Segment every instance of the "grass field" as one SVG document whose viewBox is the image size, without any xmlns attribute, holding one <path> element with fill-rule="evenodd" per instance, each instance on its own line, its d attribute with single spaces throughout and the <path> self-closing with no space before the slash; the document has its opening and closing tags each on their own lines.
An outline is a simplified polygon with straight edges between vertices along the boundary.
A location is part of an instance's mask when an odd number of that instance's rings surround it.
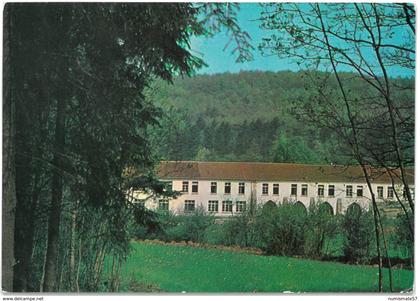
<svg viewBox="0 0 420 301">
<path fill-rule="evenodd" d="M 358 266 L 285 257 L 265 256 L 211 249 L 197 248 L 185 246 L 157 245 L 156 244 L 132 243 L 134 249 L 127 261 L 122 267 L 121 290 L 128 290 L 129 283 L 134 281 L 141 283 L 141 287 L 149 287 L 166 292 L 282 292 L 288 291 L 293 292 L 377 292 L 377 268 L 364 266 Z M 413 271 L 405 270 L 394 270 L 394 290 L 400 291 L 413 287 Z M 388 289 L 387 274 L 385 273 L 384 282 L 385 289 Z"/>
</svg>

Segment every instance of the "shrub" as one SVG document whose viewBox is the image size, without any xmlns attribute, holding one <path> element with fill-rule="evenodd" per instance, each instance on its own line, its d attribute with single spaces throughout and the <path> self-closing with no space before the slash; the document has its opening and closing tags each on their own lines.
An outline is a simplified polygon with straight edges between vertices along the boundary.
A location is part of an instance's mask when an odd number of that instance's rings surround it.
<svg viewBox="0 0 420 301">
<path fill-rule="evenodd" d="M 345 255 L 347 261 L 355 263 L 366 263 L 372 255 L 372 243 L 374 240 L 374 233 L 373 212 L 362 210 L 359 206 L 353 204 L 348 209 L 345 214 L 342 226 L 345 238 L 343 249 L 344 257 Z"/>
<path fill-rule="evenodd" d="M 284 255 L 299 255 L 303 254 L 304 236 L 306 216 L 306 211 L 292 204 L 283 204 L 276 208 L 264 207 L 257 212 L 257 227 L 262 243 L 261 247 L 267 254 Z"/>
<path fill-rule="evenodd" d="M 246 211 L 241 214 L 233 216 L 225 220 L 222 227 L 223 231 L 223 244 L 228 245 L 234 245 L 242 247 L 259 247 L 258 240 L 258 236 L 256 226 L 256 218 L 255 214 L 250 211 Z"/>
<path fill-rule="evenodd" d="M 337 223 L 338 217 L 333 215 L 332 209 L 330 205 L 326 203 L 318 203 L 316 204 L 311 204 L 308 211 L 307 221 L 305 227 L 305 239 L 304 252 L 306 256 L 314 258 L 320 258 L 324 253 L 325 255 L 326 243 L 327 241 L 333 239 L 337 234 L 338 230 Z"/>
<path fill-rule="evenodd" d="M 392 236 L 392 241 L 396 248 L 396 249 L 400 250 L 402 257 L 408 257 L 412 258 L 414 255 L 414 239 L 409 227 L 410 222 L 412 226 L 414 217 L 412 213 L 409 213 L 408 220 L 406 215 L 402 212 L 397 215 L 395 219 L 395 231 Z"/>
</svg>

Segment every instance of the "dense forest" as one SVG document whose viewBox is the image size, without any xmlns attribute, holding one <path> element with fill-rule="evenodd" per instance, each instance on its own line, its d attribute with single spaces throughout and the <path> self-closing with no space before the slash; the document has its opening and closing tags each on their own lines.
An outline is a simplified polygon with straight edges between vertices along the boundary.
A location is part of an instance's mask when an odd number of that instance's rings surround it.
<svg viewBox="0 0 420 301">
<path fill-rule="evenodd" d="M 235 161 L 255 161 L 336 164 L 349 164 L 348 150 L 339 145 L 334 129 L 320 128 L 306 116 L 305 107 L 312 104 L 315 96 L 318 92 L 316 83 L 323 74 L 316 72 L 294 72 L 290 71 L 272 72 L 246 71 L 238 73 L 229 73 L 209 75 L 200 75 L 188 78 L 176 78 L 173 85 L 160 81 L 155 82 L 149 92 L 149 97 L 158 103 L 164 112 L 161 122 L 161 127 L 152 129 L 152 136 L 161 159 L 168 160 Z M 343 73 L 354 97 L 359 97 L 374 92 L 366 83 L 350 73 Z M 394 86 L 413 85 L 413 79 L 393 78 Z M 327 83 L 333 91 L 330 97 L 334 99 L 338 90 L 336 83 L 332 80 Z M 401 99 L 412 101 L 413 94 L 399 92 Z"/>
</svg>

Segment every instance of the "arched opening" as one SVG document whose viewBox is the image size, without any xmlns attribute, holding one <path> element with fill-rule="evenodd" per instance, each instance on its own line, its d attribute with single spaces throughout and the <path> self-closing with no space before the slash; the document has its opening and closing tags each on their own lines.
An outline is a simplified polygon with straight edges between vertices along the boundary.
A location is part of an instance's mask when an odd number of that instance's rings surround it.
<svg viewBox="0 0 420 301">
<path fill-rule="evenodd" d="M 296 201 L 298 202 L 294 203 L 294 206 L 298 212 L 299 211 L 301 213 L 302 213 L 306 214 L 307 212 L 306 206 L 300 201 Z"/>
<path fill-rule="evenodd" d="M 324 202 L 320 204 L 319 207 L 320 212 L 323 213 L 331 215 L 334 215 L 333 207 L 328 202 Z"/>
<path fill-rule="evenodd" d="M 263 206 L 263 209 L 266 210 L 273 210 L 278 207 L 277 206 L 273 201 L 272 201 L 271 200 L 267 201 Z"/>
<path fill-rule="evenodd" d="M 350 214 L 355 216 L 359 216 L 362 212 L 362 209 L 360 205 L 356 203 L 351 203 L 353 204 L 349 205 L 346 211 L 346 214 Z"/>
</svg>

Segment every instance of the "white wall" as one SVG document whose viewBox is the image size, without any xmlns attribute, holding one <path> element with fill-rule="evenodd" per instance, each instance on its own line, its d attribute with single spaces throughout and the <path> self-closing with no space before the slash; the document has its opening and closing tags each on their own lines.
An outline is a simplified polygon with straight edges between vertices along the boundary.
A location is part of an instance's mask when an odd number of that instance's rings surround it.
<svg viewBox="0 0 420 301">
<path fill-rule="evenodd" d="M 248 206 L 251 199 L 252 188 L 257 198 L 257 204 L 264 204 L 269 201 L 279 204 L 285 201 L 293 203 L 299 201 L 301 202 L 308 208 L 312 200 L 316 202 L 326 202 L 331 205 L 335 215 L 337 212 L 337 200 L 341 200 L 341 213 L 344 213 L 352 203 L 357 203 L 363 208 L 368 209 L 371 203 L 370 193 L 368 187 L 365 183 L 328 183 L 322 182 L 318 183 L 302 182 L 283 182 L 261 181 L 254 182 L 246 181 L 217 180 L 213 181 L 198 181 L 198 193 L 192 193 L 192 182 L 196 180 L 173 180 L 173 190 L 178 191 L 182 191 L 182 181 L 189 181 L 189 187 L 188 191 L 175 199 L 169 201 L 169 209 L 174 212 L 180 214 L 184 213 L 184 204 L 185 200 L 194 200 L 196 208 L 202 206 L 206 212 L 208 209 L 208 200 L 219 200 L 217 216 L 230 216 L 232 213 L 228 212 L 222 212 L 222 200 L 233 200 L 233 213 L 236 214 L 235 201 L 246 201 Z M 384 193 L 384 199 L 387 199 L 387 188 L 392 184 L 381 184 L 374 183 L 372 187 L 376 196 L 378 186 L 382 186 Z M 150 200 L 145 203 L 147 207 L 152 209 L 157 208 L 158 200 Z M 346 185 L 353 185 L 353 197 L 346 197 Z M 245 182 L 245 195 L 238 194 L 238 186 L 240 182 Z M 335 185 L 335 195 L 332 197 L 328 196 L 328 185 Z M 231 182 L 231 194 L 225 194 L 224 192 L 225 182 Z M 262 183 L 269 183 L 268 195 L 262 195 Z M 308 192 L 307 196 L 302 196 L 301 193 L 302 184 L 308 184 Z M 210 193 L 211 182 L 217 182 L 217 194 Z M 291 184 L 297 184 L 297 196 L 291 196 Z M 324 197 L 318 197 L 318 185 L 324 185 Z M 356 196 L 357 186 L 363 186 L 363 197 Z M 273 184 L 279 184 L 279 195 L 273 195 Z M 135 191 L 134 196 L 138 198 L 144 198 L 144 194 Z M 396 189 L 402 194 L 401 186 Z M 378 202 L 384 201 L 378 198 Z"/>
</svg>

